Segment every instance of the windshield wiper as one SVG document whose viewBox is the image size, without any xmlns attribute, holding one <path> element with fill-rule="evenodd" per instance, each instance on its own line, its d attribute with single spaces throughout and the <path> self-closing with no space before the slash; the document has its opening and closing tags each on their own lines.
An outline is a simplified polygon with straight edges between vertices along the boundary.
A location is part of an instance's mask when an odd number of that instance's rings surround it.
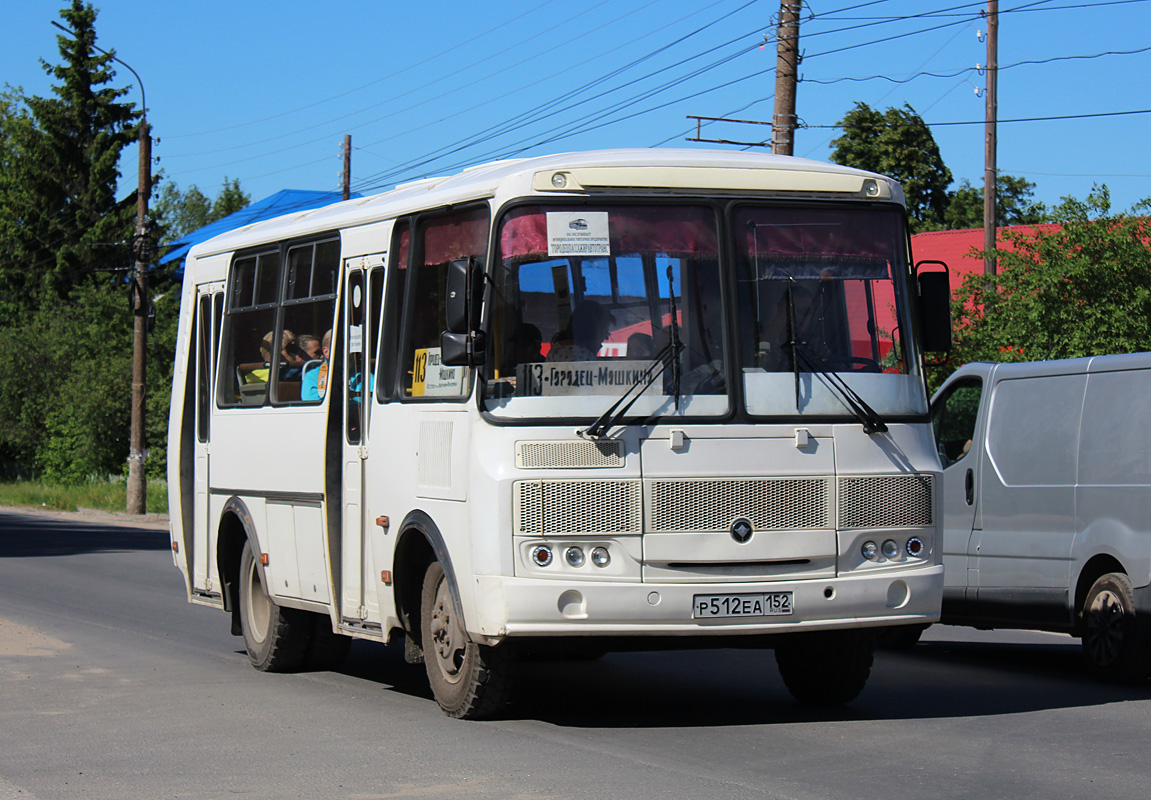
<svg viewBox="0 0 1151 800">
<path fill-rule="evenodd" d="M 677 355 L 672 362 L 672 387 L 674 398 L 674 407 L 678 412 L 680 405 L 680 382 L 681 372 L 678 354 L 682 347 L 679 336 L 679 330 L 673 280 L 673 267 L 669 264 L 667 268 L 667 273 L 669 292 L 669 299 L 670 319 L 669 324 L 670 342 Z"/>
<path fill-rule="evenodd" d="M 837 394 L 852 413 L 862 424 L 864 432 L 869 435 L 888 431 L 888 427 L 880 415 L 866 403 L 860 395 L 838 374 L 828 370 L 816 363 L 810 355 L 796 346 L 792 346 L 797 366 L 801 361 L 804 371 L 820 375 Z"/>
<path fill-rule="evenodd" d="M 577 432 L 580 437 L 593 439 L 600 438 L 623 417 L 640 396 L 665 370 L 669 362 L 677 365 L 682 344 L 676 341 L 664 346 L 615 403 L 611 406 L 587 428 Z"/>
</svg>

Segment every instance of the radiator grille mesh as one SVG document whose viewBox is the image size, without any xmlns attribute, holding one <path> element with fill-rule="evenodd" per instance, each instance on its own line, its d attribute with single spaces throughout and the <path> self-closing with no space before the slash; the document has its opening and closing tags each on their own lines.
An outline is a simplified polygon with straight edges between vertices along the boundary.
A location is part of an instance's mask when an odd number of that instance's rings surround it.
<svg viewBox="0 0 1151 800">
<path fill-rule="evenodd" d="M 522 469 L 593 468 L 624 467 L 624 443 L 619 440 L 594 441 L 575 440 L 573 441 L 521 441 L 516 443 L 516 467 Z"/>
<path fill-rule="evenodd" d="M 933 524 L 933 492 L 932 477 L 928 475 L 897 475 L 841 478 L 839 482 L 839 527 L 843 529 L 877 527 L 903 527 L 928 526 Z"/>
<path fill-rule="evenodd" d="M 733 520 L 742 517 L 748 519 L 755 530 L 831 528 L 830 481 L 825 478 L 803 479 L 652 480 L 648 482 L 648 530 L 654 532 L 684 531 L 688 532 L 727 531 Z"/>
<path fill-rule="evenodd" d="M 520 481 L 515 484 L 517 494 L 516 531 L 519 535 L 640 533 L 641 529 L 641 493 L 639 480 L 602 480 L 560 481 Z"/>
<path fill-rule="evenodd" d="M 839 478 L 836 498 L 831 478 L 730 479 L 653 479 L 642 483 L 637 479 L 515 481 L 514 525 L 517 535 L 616 534 L 683 532 L 725 532 L 736 518 L 747 518 L 755 530 L 839 529 L 931 526 L 933 522 L 933 482 L 928 474 Z M 838 527 L 834 523 L 838 507 Z"/>
</svg>

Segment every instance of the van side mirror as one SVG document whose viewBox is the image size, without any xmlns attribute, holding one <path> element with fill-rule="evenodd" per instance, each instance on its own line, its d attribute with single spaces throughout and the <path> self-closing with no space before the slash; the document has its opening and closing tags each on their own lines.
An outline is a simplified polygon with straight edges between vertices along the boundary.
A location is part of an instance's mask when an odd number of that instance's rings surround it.
<svg viewBox="0 0 1151 800">
<path fill-rule="evenodd" d="M 445 321 L 447 329 L 441 336 L 441 363 L 446 366 L 472 366 L 482 364 L 485 356 L 485 340 L 482 332 L 478 330 L 483 294 L 483 263 L 475 257 L 454 260 L 449 263 L 446 276 Z"/>
<path fill-rule="evenodd" d="M 924 261 L 916 264 L 915 269 L 918 294 L 919 326 L 923 351 L 928 352 L 944 352 L 950 350 L 952 342 L 951 301 L 947 265 L 940 261 Z M 943 266 L 944 272 L 921 272 L 921 268 L 927 265 Z"/>
</svg>

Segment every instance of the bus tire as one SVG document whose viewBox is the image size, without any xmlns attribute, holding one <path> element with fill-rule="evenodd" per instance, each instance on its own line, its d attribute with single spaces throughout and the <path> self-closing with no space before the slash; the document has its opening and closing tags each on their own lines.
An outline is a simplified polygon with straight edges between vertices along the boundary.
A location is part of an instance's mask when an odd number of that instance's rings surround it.
<svg viewBox="0 0 1151 800">
<path fill-rule="evenodd" d="M 1109 683 L 1129 684 L 1145 680 L 1151 670 L 1151 641 L 1146 624 L 1141 624 L 1137 616 L 1132 585 L 1128 576 L 1122 573 L 1107 573 L 1098 578 L 1087 593 L 1081 610 L 1082 644 L 1090 673 L 1098 680 Z"/>
<path fill-rule="evenodd" d="M 286 672 L 298 669 L 303 663 L 311 636 L 311 623 L 306 612 L 280 607 L 271 598 L 264 584 L 263 573 L 258 564 L 249 539 L 245 541 L 241 554 L 239 595 L 241 628 L 249 660 L 256 669 L 267 672 Z"/>
<path fill-rule="evenodd" d="M 433 561 L 426 570 L 421 594 L 421 640 L 425 666 L 433 696 L 443 711 L 450 717 L 462 719 L 479 719 L 490 717 L 506 703 L 510 693 L 510 666 L 507 648 L 495 648 L 478 644 L 470 640 L 457 613 L 442 566 L 438 561 Z"/>
<path fill-rule="evenodd" d="M 775 655 L 780 674 L 791 695 L 802 704 L 816 706 L 834 706 L 846 704 L 856 698 L 865 686 L 869 676 L 876 647 L 874 631 L 866 629 L 805 633 L 776 648 Z"/>
</svg>

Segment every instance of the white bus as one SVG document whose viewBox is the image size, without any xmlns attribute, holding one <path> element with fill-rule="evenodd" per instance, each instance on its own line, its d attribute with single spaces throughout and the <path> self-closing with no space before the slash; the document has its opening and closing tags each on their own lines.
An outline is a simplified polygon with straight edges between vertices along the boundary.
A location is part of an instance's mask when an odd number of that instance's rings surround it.
<svg viewBox="0 0 1151 800">
<path fill-rule="evenodd" d="M 950 337 L 945 276 L 912 268 L 902 188 L 883 176 L 806 160 L 728 152 L 622 149 L 505 161 L 245 227 L 194 247 L 186 262 L 169 434 L 171 544 L 191 602 L 227 610 L 255 668 L 271 671 L 329 667 L 342 659 L 352 638 L 404 643 L 407 658 L 424 662 L 435 698 L 447 714 L 468 719 L 493 714 L 508 698 L 512 663 L 533 657 L 699 646 L 773 647 L 783 680 L 799 701 L 845 703 L 860 692 L 871 670 L 874 627 L 937 621 L 943 582 L 939 528 L 939 473 L 923 376 L 924 350 L 944 349 Z"/>
</svg>

